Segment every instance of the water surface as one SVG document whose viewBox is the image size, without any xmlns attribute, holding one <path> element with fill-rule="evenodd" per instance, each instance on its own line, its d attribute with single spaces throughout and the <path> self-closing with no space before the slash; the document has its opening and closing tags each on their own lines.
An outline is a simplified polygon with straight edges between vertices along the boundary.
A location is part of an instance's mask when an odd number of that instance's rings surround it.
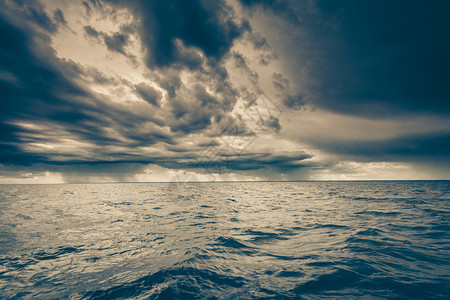
<svg viewBox="0 0 450 300">
<path fill-rule="evenodd" d="M 389 181 L 385 182 L 277 182 L 191 183 L 181 191 L 166 183 L 114 184 L 11 185 L 0 185 L 0 298 L 22 299 L 50 299 L 61 298 L 84 299 L 198 299 L 210 298 L 243 299 L 263 298 L 270 299 L 384 299 L 444 299 L 450 297 L 450 181 Z M 176 205 L 181 198 L 174 199 L 179 194 L 187 199 Z"/>
</svg>

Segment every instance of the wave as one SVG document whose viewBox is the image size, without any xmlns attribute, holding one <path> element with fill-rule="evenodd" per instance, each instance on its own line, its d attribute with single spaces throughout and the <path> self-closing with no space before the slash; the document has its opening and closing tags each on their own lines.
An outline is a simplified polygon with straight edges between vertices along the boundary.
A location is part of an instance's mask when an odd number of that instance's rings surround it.
<svg viewBox="0 0 450 300">
<path fill-rule="evenodd" d="M 448 299 L 450 294 L 450 220 L 449 183 L 408 182 L 393 183 L 375 182 L 353 183 L 246 183 L 196 184 L 196 192 L 203 193 L 192 206 L 180 207 L 167 197 L 164 184 L 63 185 L 23 187 L 0 186 L 0 193 L 17 196 L 3 198 L 0 224 L 0 299 L 64 299 L 298 299 L 387 299 Z"/>
<path fill-rule="evenodd" d="M 246 284 L 248 281 L 242 277 L 220 274 L 211 270 L 199 269 L 191 267 L 179 267 L 175 268 L 165 269 L 143 277 L 132 282 L 101 290 L 89 291 L 83 294 L 81 298 L 88 299 L 104 299 L 131 298 L 141 297 L 145 295 L 151 296 L 151 299 L 199 299 L 209 295 L 211 289 L 215 289 L 218 293 L 229 288 L 239 288 Z"/>
</svg>

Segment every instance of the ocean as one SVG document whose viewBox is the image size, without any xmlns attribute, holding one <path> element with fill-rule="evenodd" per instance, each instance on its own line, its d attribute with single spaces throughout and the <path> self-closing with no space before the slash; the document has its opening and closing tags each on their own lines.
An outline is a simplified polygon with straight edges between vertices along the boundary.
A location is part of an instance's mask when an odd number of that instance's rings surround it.
<svg viewBox="0 0 450 300">
<path fill-rule="evenodd" d="M 0 185 L 0 299 L 315 299 L 450 299 L 450 181 L 368 181 L 364 182 L 243 182 L 187 183 L 183 185 L 160 183 L 64 184 L 46 185 Z"/>
</svg>

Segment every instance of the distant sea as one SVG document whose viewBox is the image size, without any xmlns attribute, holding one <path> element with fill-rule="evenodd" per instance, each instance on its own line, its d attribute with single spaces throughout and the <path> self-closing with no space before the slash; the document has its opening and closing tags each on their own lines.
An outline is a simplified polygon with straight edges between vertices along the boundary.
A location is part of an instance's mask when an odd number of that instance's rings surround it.
<svg viewBox="0 0 450 300">
<path fill-rule="evenodd" d="M 183 186 L 161 183 L 23 185 L 0 185 L 0 299 L 314 299 L 450 299 L 450 181 L 374 181 L 370 182 L 266 182 L 188 183 Z"/>
</svg>

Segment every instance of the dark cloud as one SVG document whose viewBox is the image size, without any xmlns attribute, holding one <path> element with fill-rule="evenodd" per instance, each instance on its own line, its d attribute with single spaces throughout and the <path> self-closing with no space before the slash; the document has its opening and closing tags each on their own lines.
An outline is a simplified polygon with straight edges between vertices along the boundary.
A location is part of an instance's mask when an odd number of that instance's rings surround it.
<svg viewBox="0 0 450 300">
<path fill-rule="evenodd" d="M 302 95 L 291 90 L 289 81 L 283 74 L 277 73 L 272 74 L 272 83 L 276 90 L 280 91 L 278 95 L 282 100 L 284 105 L 289 108 L 295 110 L 300 110 L 308 103 Z"/>
<path fill-rule="evenodd" d="M 235 52 L 231 54 L 234 60 L 236 68 L 240 69 L 243 72 L 250 78 L 251 82 L 253 85 L 257 85 L 259 75 L 255 72 L 250 69 L 247 60 L 239 53 Z"/>
<path fill-rule="evenodd" d="M 299 94 L 295 95 L 286 95 L 283 101 L 286 107 L 287 107 L 294 110 L 298 110 L 302 108 L 307 103 L 302 95 L 297 95 Z"/>
<path fill-rule="evenodd" d="M 402 161 L 406 162 L 427 161 L 439 161 L 444 166 L 450 166 L 450 159 L 448 156 L 448 150 L 450 146 L 450 135 L 447 133 L 432 133 L 434 134 L 406 136 L 381 140 L 361 141 L 353 141 L 343 140 L 330 143 L 324 140 L 320 141 L 316 141 L 317 145 L 331 153 L 339 154 L 355 160 L 368 161 Z"/>
<path fill-rule="evenodd" d="M 241 0 L 241 3 L 247 6 L 257 5 L 261 5 L 267 7 L 274 7 L 274 5 L 279 1 L 275 0 Z"/>
<path fill-rule="evenodd" d="M 247 71 L 249 70 L 249 68 L 245 59 L 240 53 L 234 52 L 233 55 L 233 59 L 234 57 L 236 67 L 243 69 Z"/>
<path fill-rule="evenodd" d="M 281 53 L 281 59 L 290 69 L 290 79 L 298 82 L 290 82 L 284 74 L 273 74 L 272 82 L 278 96 L 288 108 L 299 109 L 308 104 L 313 107 L 332 111 L 339 115 L 351 115 L 369 119 L 383 119 L 388 123 L 400 118 L 420 118 L 424 116 L 444 118 L 450 111 L 450 85 L 446 71 L 450 66 L 450 59 L 446 53 L 450 52 L 450 21 L 446 14 L 450 7 L 447 2 L 435 1 L 424 3 L 420 1 L 361 1 L 353 0 L 335 1 L 329 0 L 307 1 L 273 0 L 241 0 L 242 5 L 251 13 L 256 10 L 278 18 L 281 24 L 277 41 L 283 41 L 277 48 Z M 370 130 L 364 134 L 364 128 L 348 128 L 358 136 L 333 137 L 333 132 L 339 134 L 333 119 L 322 122 L 334 125 L 323 129 L 330 132 L 328 137 L 321 134 L 305 136 L 301 141 L 308 142 L 314 147 L 338 156 L 342 159 L 368 162 L 381 161 L 434 164 L 448 166 L 448 135 L 443 133 L 441 129 L 435 129 L 425 134 L 416 134 L 414 128 L 405 129 L 400 133 L 381 139 L 379 133 Z M 424 126 L 418 119 L 417 126 Z M 383 126 L 384 130 L 389 130 L 388 126 Z"/>
<path fill-rule="evenodd" d="M 153 105 L 158 106 L 160 102 L 161 98 L 161 93 L 154 88 L 144 83 L 139 83 L 141 84 L 136 85 L 136 92 L 146 101 Z"/>
<path fill-rule="evenodd" d="M 0 64 L 1 68 L 18 79 L 16 84 L 10 81 L 1 81 L 0 86 L 2 93 L 2 100 L 0 103 L 0 120 L 4 126 L 11 120 L 28 116 L 34 118 L 44 117 L 47 113 L 48 108 L 53 107 L 52 111 L 58 110 L 59 106 L 64 104 L 64 100 L 57 97 L 57 94 L 71 94 L 81 96 L 85 93 L 76 87 L 76 85 L 69 81 L 56 70 L 49 67 L 43 62 L 36 58 L 30 50 L 33 46 L 32 41 L 28 38 L 33 35 L 38 36 L 38 32 L 29 35 L 6 21 L 6 20 L 0 17 L 0 33 L 5 44 L 0 53 Z M 2 131 L 2 141 L 6 142 L 11 141 L 16 141 L 16 136 L 12 133 L 18 130 L 10 130 L 7 136 Z M 58 91 L 55 91 L 54 86 L 58 86 Z"/>
<path fill-rule="evenodd" d="M 168 78 L 160 80 L 162 87 L 171 87 L 168 91 L 170 97 L 168 100 L 167 107 L 173 115 L 173 119 L 169 121 L 172 131 L 186 134 L 197 132 L 208 129 L 213 131 L 213 127 L 223 124 L 225 119 L 229 118 L 233 119 L 231 113 L 237 100 L 238 93 L 230 84 L 227 71 L 223 66 L 218 65 L 213 67 L 209 66 L 207 68 L 191 73 L 196 83 L 190 86 L 184 85 L 178 77 L 169 74 Z"/>
<path fill-rule="evenodd" d="M 120 53 L 125 54 L 125 50 L 124 49 L 127 44 L 128 40 L 128 36 L 119 33 L 115 33 L 111 35 L 105 35 L 104 38 L 105 45 L 107 46 L 108 50 L 113 51 Z"/>
<path fill-rule="evenodd" d="M 83 72 L 86 77 L 94 82 L 94 83 L 99 84 L 118 84 L 118 80 L 115 79 L 115 78 L 101 72 L 98 69 L 91 67 L 87 68 L 85 68 L 81 71 L 79 72 Z"/>
<path fill-rule="evenodd" d="M 81 1 L 82 4 L 85 9 L 85 12 L 87 16 L 91 16 L 94 10 L 98 10 L 102 11 L 103 9 L 103 5 L 101 0 L 89 0 L 87 1 Z"/>
<path fill-rule="evenodd" d="M 90 77 L 98 83 L 112 81 L 96 70 L 86 69 L 75 63 L 55 57 L 47 35 L 39 31 L 40 24 L 32 23 L 28 26 L 15 24 L 13 17 L 5 13 L 0 20 L 0 32 L 4 44 L 0 52 L 0 68 L 4 74 L 11 74 L 0 77 L 0 89 L 3 97 L 0 103 L 0 163 L 17 165 L 40 163 L 74 162 L 111 160 L 120 161 L 149 161 L 140 152 L 124 154 L 119 151 L 130 152 L 128 147 L 136 147 L 161 143 L 172 143 L 171 135 L 153 122 L 158 122 L 143 104 L 128 105 L 124 104 L 116 104 L 98 98 L 76 82 L 79 78 Z M 35 144 L 58 144 L 68 139 L 83 144 L 84 150 L 60 152 L 44 148 L 36 148 Z M 118 152 L 105 147 L 116 146 Z"/>
<path fill-rule="evenodd" d="M 181 88 L 182 84 L 181 80 L 178 73 L 171 72 L 167 72 L 164 76 L 160 76 L 156 75 L 153 79 L 167 92 L 170 98 L 172 98 L 176 97 L 177 91 Z"/>
<path fill-rule="evenodd" d="M 264 168 L 273 168 L 279 170 L 288 170 L 311 166 L 309 163 L 304 162 L 304 160 L 312 158 L 313 156 L 304 152 L 300 151 L 298 152 L 294 152 L 279 154 L 272 154 L 268 153 L 260 154 L 254 153 L 246 155 L 240 155 L 239 157 L 229 156 L 224 156 L 225 160 L 227 164 L 227 168 L 231 170 L 254 170 Z"/>
<path fill-rule="evenodd" d="M 25 9 L 29 18 L 42 28 L 46 30 L 51 33 L 55 32 L 57 28 L 56 25 L 38 3 L 30 3 L 30 4 L 23 5 Z"/>
<path fill-rule="evenodd" d="M 102 35 L 96 30 L 93 27 L 89 26 L 85 26 L 84 29 L 85 33 L 90 36 L 97 39 Z"/>
<path fill-rule="evenodd" d="M 125 48 L 127 46 L 129 38 L 129 33 L 133 31 L 128 28 L 130 27 L 125 27 L 121 28 L 121 32 L 117 32 L 109 35 L 103 32 L 100 32 L 90 26 L 84 26 L 84 30 L 87 35 L 97 40 L 102 39 L 108 50 L 126 55 L 127 55 Z"/>
<path fill-rule="evenodd" d="M 268 50 L 271 48 L 269 44 L 265 38 L 258 33 L 251 32 L 249 35 L 249 38 L 252 43 L 254 48 L 257 50 Z"/>
<path fill-rule="evenodd" d="M 263 169 L 270 169 L 275 172 L 285 172 L 301 168 L 313 167 L 314 163 L 304 161 L 313 157 L 313 156 L 302 151 L 286 153 L 248 153 L 234 154 L 224 148 L 214 147 L 210 145 L 203 149 L 204 153 L 209 153 L 203 157 L 202 152 L 175 159 L 167 160 L 160 160 L 161 165 L 168 168 L 197 169 L 201 172 L 218 173 L 228 173 L 236 171 L 255 171 Z"/>
<path fill-rule="evenodd" d="M 186 68 L 191 70 L 195 70 L 200 68 L 205 62 L 203 55 L 200 50 L 194 47 L 186 47 L 181 40 L 175 40 L 176 49 L 174 53 L 174 57 L 177 62 L 175 66 L 177 68 Z"/>
<path fill-rule="evenodd" d="M 157 67 L 166 67 L 185 62 L 186 57 L 180 54 L 179 46 L 175 41 L 180 40 L 186 48 L 194 47 L 200 50 L 212 61 L 219 61 L 230 49 L 235 39 L 248 29 L 248 25 L 238 23 L 233 15 L 232 9 L 223 1 L 203 1 L 199 0 L 187 1 L 180 0 L 170 1 L 125 1 L 113 0 L 109 2 L 129 7 L 140 19 L 140 35 L 144 42 L 147 52 L 147 63 L 150 68 Z M 188 65 L 193 63 L 189 60 Z"/>
<path fill-rule="evenodd" d="M 284 54 L 299 78 L 305 78 L 305 71 L 308 81 L 302 82 L 307 97 L 314 105 L 342 113 L 367 116 L 376 118 L 414 112 L 428 112 L 440 114 L 450 114 L 450 86 L 447 71 L 450 67 L 450 60 L 448 54 L 450 50 L 450 20 L 446 12 L 450 10 L 450 3 L 445 1 L 432 1 L 425 4 L 419 0 L 381 1 L 365 1 L 351 0 L 337 1 L 329 0 L 307 1 L 275 0 L 241 0 L 242 5 L 251 10 L 262 8 L 269 14 L 276 14 L 286 23 L 292 34 L 286 37 L 290 40 L 280 47 L 286 47 Z"/>
<path fill-rule="evenodd" d="M 274 73 L 272 76 L 273 81 L 272 82 L 275 88 L 278 90 L 283 92 L 284 91 L 290 87 L 289 80 L 282 74 L 278 73 Z"/>
<path fill-rule="evenodd" d="M 203 87 L 197 85 L 195 88 L 195 97 L 194 97 L 188 101 L 182 97 L 178 97 L 171 100 L 171 110 L 178 121 L 176 125 L 171 127 L 174 132 L 180 131 L 186 133 L 196 132 L 205 129 L 210 125 L 212 121 L 211 119 L 214 114 L 221 114 L 223 109 L 219 107 L 219 102 L 211 95 L 206 92 Z"/>
<path fill-rule="evenodd" d="M 169 124 L 171 131 L 175 133 L 186 134 L 197 132 L 211 128 L 215 124 L 221 123 L 225 115 L 230 113 L 236 101 L 238 94 L 231 86 L 227 72 L 220 60 L 229 50 L 235 39 L 248 29 L 245 24 L 239 24 L 238 19 L 234 14 L 231 8 L 221 1 L 213 3 L 205 1 L 177 1 L 169 3 L 154 1 L 134 1 L 128 2 L 110 1 L 116 5 L 122 5 L 135 13 L 137 28 L 147 55 L 148 66 L 152 69 L 156 67 L 165 67 L 164 72 L 153 73 L 150 78 L 168 93 L 167 106 L 173 117 L 166 115 L 163 122 Z M 116 35 L 117 39 L 86 25 L 85 30 L 87 35 L 99 40 L 103 40 L 109 49 L 118 52 L 125 53 L 126 38 L 121 35 Z M 139 85 L 134 88 L 137 94 L 148 102 L 158 106 L 161 99 L 159 92 L 155 93 L 152 88 Z M 192 87 L 184 85 L 180 78 L 179 68 L 185 68 L 190 70 L 198 84 Z M 269 125 L 276 127 L 276 122 Z M 207 93 L 206 87 L 212 91 Z M 121 34 L 126 31 L 121 29 Z"/>
<path fill-rule="evenodd" d="M 296 25 L 298 31 L 302 33 L 302 37 L 292 44 L 294 48 L 303 50 L 304 55 L 301 59 L 308 59 L 310 68 L 309 76 L 315 81 L 309 87 L 311 94 L 315 94 L 313 104 L 332 110 L 346 113 L 376 117 L 416 112 L 450 113 L 450 86 L 448 78 L 450 43 L 450 20 L 446 12 L 450 10 L 450 2 L 442 1 L 432 1 L 425 4 L 421 1 L 360 1 L 352 0 L 338 1 L 323 0 L 315 2 L 308 9 L 300 9 L 300 4 L 289 2 L 294 11 L 301 14 L 302 22 Z"/>
<path fill-rule="evenodd" d="M 192 87 L 183 84 L 176 70 L 154 75 L 157 83 L 169 93 L 165 111 L 157 111 L 144 103 L 115 103 L 107 99 L 103 99 L 76 82 L 81 79 L 98 84 L 111 84 L 128 87 L 143 99 L 156 107 L 161 104 L 162 94 L 150 86 L 143 83 L 134 86 L 128 82 L 120 82 L 100 72 L 94 68 L 87 68 L 68 60 L 58 59 L 50 46 L 49 36 L 36 30 L 39 24 L 19 27 L 11 17 L 0 18 L 0 29 L 5 45 L 2 49 L 0 59 L 2 70 L 1 83 L 2 97 L 0 117 L 2 145 L 0 162 L 7 164 L 34 164 L 38 163 L 57 164 L 101 163 L 111 161 L 120 162 L 159 163 L 165 157 L 145 154 L 138 148 L 158 144 L 162 152 L 166 145 L 175 145 L 175 135 L 191 134 L 208 129 L 215 130 L 219 135 L 221 126 L 233 119 L 229 115 L 235 103 L 237 94 L 230 85 L 225 68 L 219 64 L 214 66 L 210 65 L 192 75 L 198 83 Z M 65 140 L 71 140 L 82 145 L 77 151 L 69 150 L 53 150 L 47 147 L 59 144 Z M 107 35 L 87 25 L 84 29 L 86 34 L 102 41 Z M 213 130 L 205 135 L 214 135 Z M 219 128 L 209 128 L 214 125 Z"/>
<path fill-rule="evenodd" d="M 65 19 L 63 12 L 59 8 L 54 11 L 53 16 L 56 22 L 60 24 L 66 25 L 67 27 L 67 21 Z"/>
<path fill-rule="evenodd" d="M 0 53 L 0 87 L 3 95 L 0 104 L 0 161 L 5 167 L 22 166 L 35 174 L 41 174 L 42 168 L 54 172 L 63 172 L 69 181 L 77 181 L 71 174 L 91 173 L 97 176 L 112 176 L 116 173 L 131 174 L 119 166 L 117 173 L 112 169 L 120 164 L 137 165 L 152 163 L 169 168 L 187 168 L 204 169 L 198 163 L 198 151 L 214 144 L 214 139 L 232 124 L 239 126 L 239 131 L 226 133 L 230 135 L 253 136 L 240 116 L 236 118 L 231 114 L 239 94 L 231 85 L 227 71 L 219 60 L 229 51 L 234 39 L 238 37 L 244 29 L 228 16 L 230 8 L 223 4 L 211 4 L 204 2 L 195 2 L 189 7 L 182 1 L 174 3 L 175 7 L 159 3 L 151 3 L 151 8 L 158 12 L 181 14 L 181 20 L 177 21 L 172 29 L 161 16 L 147 34 L 148 39 L 150 32 L 166 32 L 170 34 L 170 47 L 164 37 L 157 37 L 164 45 L 146 44 L 146 48 L 153 51 L 149 56 L 155 58 L 162 55 L 163 50 L 170 50 L 167 56 L 154 65 L 167 67 L 164 72 L 153 73 L 148 77 L 167 92 L 164 110 L 160 109 L 163 94 L 147 83 L 134 84 L 113 78 L 92 67 L 86 67 L 69 60 L 59 59 L 52 48 L 49 33 L 54 32 L 44 21 L 43 13 L 27 23 L 17 24 L 18 17 L 4 10 L 0 19 L 0 32 L 4 43 Z M 284 169 L 304 166 L 298 162 L 310 156 L 303 154 L 292 157 L 288 155 L 267 155 L 261 154 L 243 157 L 224 153 L 219 160 L 227 160 L 229 170 L 256 170 L 266 167 Z M 122 27 L 118 33 L 108 34 L 87 25 L 84 29 L 85 34 L 105 44 L 109 50 L 126 54 L 127 34 L 132 34 L 134 29 L 129 27 Z M 117 85 L 121 88 L 128 88 L 146 102 L 114 102 L 99 94 L 94 93 L 79 81 L 101 85 Z M 202 142 L 181 146 L 179 138 L 201 132 Z M 180 78 L 179 64 L 191 71 L 190 75 L 195 84 L 186 85 Z M 275 117 L 266 119 L 262 125 L 277 131 L 281 128 L 279 120 Z M 61 11 L 55 11 L 54 18 L 60 24 L 68 25 Z M 249 69 L 243 56 L 234 55 L 240 68 Z M 144 11 L 142 23 L 149 22 L 150 7 Z M 149 153 L 141 150 L 155 144 L 157 152 Z M 99 3 L 85 2 L 85 7 L 99 9 Z"/>
<path fill-rule="evenodd" d="M 450 8 L 450 2 L 433 1 L 424 6 L 422 1 L 392 1 L 371 2 L 364 5 L 357 1 L 347 1 L 336 7 L 330 3 L 324 3 L 321 8 L 332 13 L 339 11 L 341 22 L 342 47 L 346 54 L 337 61 L 348 64 L 346 68 L 336 63 L 332 66 L 334 70 L 340 69 L 344 72 L 341 78 L 325 78 L 328 89 L 337 89 L 336 94 L 331 96 L 338 99 L 337 105 L 329 100 L 324 104 L 342 109 L 351 110 L 353 105 L 358 106 L 377 102 L 395 110 L 417 110 L 450 113 L 450 87 L 447 74 L 450 64 L 450 60 L 447 54 L 450 50 L 450 39 L 448 38 L 450 30 L 450 21 L 446 13 Z"/>
<path fill-rule="evenodd" d="M 252 30 L 250 30 L 249 32 L 248 30 L 246 37 L 258 55 L 259 64 L 262 65 L 266 66 L 270 64 L 273 60 L 278 58 L 278 56 L 274 51 L 274 50 L 269 44 L 266 38 L 264 37 L 259 33 Z"/>
<path fill-rule="evenodd" d="M 263 125 L 267 126 L 269 128 L 273 129 L 276 133 L 280 132 L 281 128 L 281 126 L 278 118 L 273 116 L 270 116 L 269 118 L 265 120 L 263 118 Z"/>
<path fill-rule="evenodd" d="M 73 182 L 89 176 L 129 180 L 147 164 L 152 163 L 170 169 L 192 169 L 196 172 L 259 174 L 286 174 L 308 169 L 326 168 L 326 164 L 313 163 L 311 154 L 301 151 L 285 152 L 251 152 L 248 147 L 260 132 L 270 137 L 271 142 L 281 130 L 280 116 L 282 112 L 265 94 L 257 81 L 271 80 L 275 96 L 290 110 L 301 110 L 308 104 L 336 112 L 373 118 L 395 115 L 446 114 L 450 112 L 448 75 L 449 25 L 445 12 L 450 6 L 441 1 L 423 5 L 416 1 L 377 2 L 339 1 L 241 0 L 245 10 L 277 15 L 293 31 L 287 33 L 287 45 L 268 44 L 269 38 L 257 33 L 223 1 L 192 0 L 156 1 L 91 0 L 81 2 L 87 13 L 79 20 L 86 21 L 110 16 L 117 21 L 118 8 L 126 8 L 134 20 L 112 32 L 98 25 L 85 23 L 84 35 L 109 50 L 108 58 L 117 58 L 116 52 L 131 59 L 135 68 L 138 57 L 131 56 L 135 42 L 142 42 L 145 63 L 139 80 L 132 79 L 56 57 L 62 53 L 52 48 L 58 30 L 71 30 L 61 8 L 48 13 L 44 6 L 34 1 L 0 1 L 0 35 L 2 39 L 0 50 L 0 151 L 1 177 L 9 176 L 19 169 L 41 176 L 47 171 L 63 173 L 66 180 Z M 383 139 L 305 137 L 303 141 L 325 152 L 356 161 L 438 162 L 448 166 L 449 134 L 431 129 L 425 134 L 412 134 L 406 130 Z M 276 57 L 274 48 L 287 50 L 272 78 L 257 73 L 249 67 L 259 63 L 257 70 L 264 69 Z M 230 51 L 239 37 L 250 53 Z M 243 149 L 233 149 L 233 142 L 244 142 Z M 213 156 L 205 157 L 203 152 L 217 149 Z M 229 75 L 243 78 L 232 83 Z M 23 172 L 21 179 L 33 176 Z M 292 73 L 284 70 L 285 66 L 292 68 Z"/>
<path fill-rule="evenodd" d="M 28 1 L 22 0 L 11 3 L 5 0 L 0 1 L 1 8 L 9 10 L 7 14 L 19 16 L 22 18 L 20 20 L 23 26 L 31 24 L 35 27 L 36 30 L 44 30 L 45 32 L 52 33 L 56 32 L 57 26 L 45 11 L 43 6 L 40 2 L 36 1 Z"/>
<path fill-rule="evenodd" d="M 91 7 L 87 1 L 82 1 L 82 5 L 83 5 L 85 9 L 86 15 L 90 16 L 92 12 L 92 11 Z"/>
<path fill-rule="evenodd" d="M 290 10 L 290 8 L 288 4 L 288 1 L 278 0 L 240 0 L 241 4 L 242 4 L 246 7 L 257 7 L 257 6 L 261 7 L 265 9 L 270 9 L 279 12 L 285 12 Z"/>
<path fill-rule="evenodd" d="M 302 18 L 298 14 L 299 7 L 300 5 L 300 10 L 304 9 L 307 5 L 308 2 L 304 1 L 288 0 L 240 0 L 240 2 L 244 7 L 253 9 L 256 8 L 262 8 L 266 10 L 270 10 L 275 12 L 283 16 L 283 18 L 295 23 L 296 24 L 301 23 Z"/>
</svg>

